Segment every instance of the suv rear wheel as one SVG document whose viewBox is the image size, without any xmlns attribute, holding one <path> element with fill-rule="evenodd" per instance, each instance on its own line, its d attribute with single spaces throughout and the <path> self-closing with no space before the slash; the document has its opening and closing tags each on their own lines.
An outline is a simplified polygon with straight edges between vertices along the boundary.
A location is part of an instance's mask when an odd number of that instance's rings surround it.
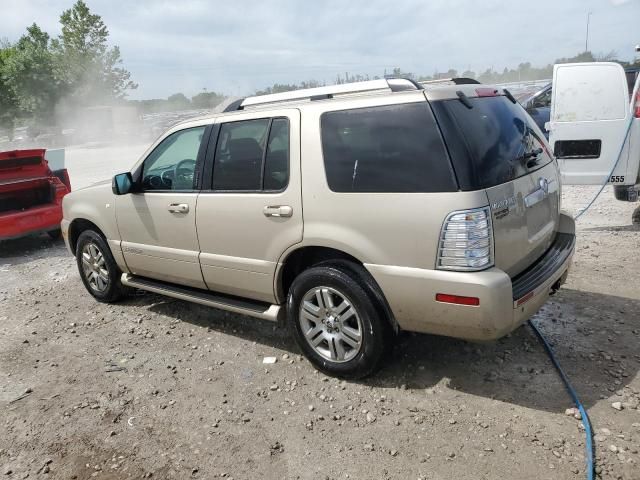
<svg viewBox="0 0 640 480">
<path fill-rule="evenodd" d="M 329 374 L 349 378 L 361 378 L 370 374 L 377 370 L 384 355 L 390 351 L 389 347 L 393 340 L 393 332 L 377 303 L 376 298 L 369 292 L 364 279 L 359 277 L 355 269 L 343 268 L 339 265 L 323 264 L 305 270 L 296 277 L 289 291 L 287 310 L 290 326 L 299 345 L 309 360 L 319 369 Z"/>
<path fill-rule="evenodd" d="M 94 230 L 86 230 L 80 234 L 76 247 L 76 259 L 81 278 L 88 292 L 99 301 L 108 303 L 117 301 L 126 294 L 127 288 L 121 284 L 120 277 L 122 273 L 116 263 L 104 238 Z"/>
</svg>

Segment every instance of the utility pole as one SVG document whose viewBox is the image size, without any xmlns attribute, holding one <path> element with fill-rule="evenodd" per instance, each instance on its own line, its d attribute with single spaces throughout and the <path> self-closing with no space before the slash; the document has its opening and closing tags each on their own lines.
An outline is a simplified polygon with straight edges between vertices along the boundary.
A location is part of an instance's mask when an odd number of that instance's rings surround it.
<svg viewBox="0 0 640 480">
<path fill-rule="evenodd" d="M 585 52 L 588 52 L 588 45 L 589 29 L 589 25 L 590 17 L 592 13 L 591 11 L 588 11 L 587 16 L 586 29 L 585 48 Z"/>
</svg>

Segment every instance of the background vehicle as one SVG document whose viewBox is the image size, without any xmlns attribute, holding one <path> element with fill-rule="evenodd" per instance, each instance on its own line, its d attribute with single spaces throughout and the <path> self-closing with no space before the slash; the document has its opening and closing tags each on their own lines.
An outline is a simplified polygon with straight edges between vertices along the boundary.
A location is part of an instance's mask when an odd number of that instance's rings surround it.
<svg viewBox="0 0 640 480">
<path fill-rule="evenodd" d="M 547 139 L 548 139 L 549 135 L 545 128 L 545 124 L 549 121 L 551 105 L 551 96 L 552 84 L 549 83 L 541 89 L 526 95 L 521 98 L 516 97 L 525 109 L 534 120 Z"/>
<path fill-rule="evenodd" d="M 625 70 L 617 63 L 598 62 L 594 63 L 560 64 L 554 66 L 550 119 L 548 126 L 550 133 L 550 142 L 561 170 L 563 182 L 567 184 L 586 184 L 599 185 L 606 182 L 613 184 L 616 198 L 625 201 L 637 201 L 640 185 L 640 78 L 637 70 Z M 612 170 L 622 147 L 622 151 L 616 169 Z M 634 221 L 640 221 L 640 211 L 636 210 Z"/>
<path fill-rule="evenodd" d="M 38 232 L 48 232 L 54 239 L 60 235 L 60 223 L 62 219 L 62 199 L 71 189 L 68 173 L 64 168 L 53 171 L 49 168 L 44 149 L 18 150 L 4 152 L 0 152 L 0 240 L 16 238 Z"/>
<path fill-rule="evenodd" d="M 131 171 L 115 176 L 111 184 L 105 182 L 73 193 L 64 200 L 63 233 L 88 291 L 99 301 L 118 300 L 128 286 L 270 320 L 288 322 L 303 352 L 319 368 L 339 376 L 358 377 L 372 373 L 386 357 L 396 331 L 401 329 L 478 340 L 496 339 L 515 329 L 540 308 L 565 279 L 575 244 L 574 220 L 560 212 L 561 187 L 558 169 L 541 131 L 511 95 L 493 87 L 465 82 L 433 85 L 426 89 L 408 79 L 386 79 L 246 98 L 228 106 L 228 112 L 176 125 L 155 143 Z"/>
</svg>

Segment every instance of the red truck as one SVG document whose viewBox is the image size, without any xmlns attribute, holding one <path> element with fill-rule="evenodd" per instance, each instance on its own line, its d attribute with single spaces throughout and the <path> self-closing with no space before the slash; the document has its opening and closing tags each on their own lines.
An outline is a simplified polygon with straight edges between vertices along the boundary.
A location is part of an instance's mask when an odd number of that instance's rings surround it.
<svg viewBox="0 0 640 480">
<path fill-rule="evenodd" d="M 62 217 L 62 199 L 71 189 L 68 173 L 65 168 L 52 172 L 45 157 L 45 149 L 33 149 L 0 152 L 0 240 L 12 239 L 35 233 L 46 232 L 54 239 L 60 236 L 60 224 Z"/>
</svg>

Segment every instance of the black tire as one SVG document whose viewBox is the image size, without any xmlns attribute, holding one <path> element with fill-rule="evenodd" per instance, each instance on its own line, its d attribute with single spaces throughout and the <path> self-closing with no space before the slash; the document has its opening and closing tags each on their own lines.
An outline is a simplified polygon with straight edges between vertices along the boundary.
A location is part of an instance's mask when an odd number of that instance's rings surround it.
<svg viewBox="0 0 640 480">
<path fill-rule="evenodd" d="M 294 337 L 305 355 L 316 368 L 330 375 L 351 379 L 363 378 L 377 371 L 384 357 L 389 358 L 395 335 L 388 320 L 385 310 L 371 290 L 364 275 L 358 274 L 358 266 L 345 263 L 323 263 L 305 270 L 295 278 L 289 291 L 287 305 L 287 318 Z M 301 305 L 306 294 L 314 298 L 312 291 L 325 286 L 335 300 L 344 301 L 353 308 L 357 315 L 351 315 L 351 330 L 357 329 L 360 333 L 360 344 L 357 350 L 337 337 L 344 338 L 343 334 L 349 331 L 338 317 L 329 315 L 329 319 L 323 314 L 316 318 L 321 321 L 322 325 L 315 320 L 307 321 L 301 313 Z M 303 328 L 308 332 L 319 331 L 313 338 L 324 337 L 318 347 L 314 348 L 303 332 Z M 344 351 L 346 346 L 350 351 L 341 361 L 334 361 L 336 352 L 340 350 Z M 315 348 L 324 348 L 328 354 L 323 355 Z M 314 307 L 322 308 L 319 302 Z M 303 322 L 308 322 L 308 326 L 303 327 Z M 331 352 L 332 358 L 327 357 Z M 337 348 L 339 341 L 341 348 Z"/>
<path fill-rule="evenodd" d="M 613 187 L 615 199 L 621 201 L 629 201 L 628 196 L 628 186 L 623 186 L 617 185 Z"/>
<path fill-rule="evenodd" d="M 52 240 L 59 240 L 61 237 L 61 233 L 62 235 L 61 229 L 54 229 L 56 230 L 51 230 L 47 232 L 47 233 Z"/>
<path fill-rule="evenodd" d="M 640 207 L 637 207 L 632 214 L 632 224 L 636 225 L 640 225 Z"/>
<path fill-rule="evenodd" d="M 76 247 L 76 259 L 79 272 L 83 283 L 88 292 L 97 300 L 101 302 L 108 303 L 116 302 L 128 294 L 129 289 L 123 285 L 120 280 L 122 272 L 118 267 L 105 239 L 100 234 L 93 230 L 85 230 L 79 236 Z M 105 282 L 104 277 L 100 277 L 100 281 L 99 286 L 92 282 L 88 277 L 83 266 L 83 253 L 87 247 L 91 250 L 91 245 L 97 248 L 105 262 L 101 263 L 100 267 L 108 273 Z"/>
</svg>

